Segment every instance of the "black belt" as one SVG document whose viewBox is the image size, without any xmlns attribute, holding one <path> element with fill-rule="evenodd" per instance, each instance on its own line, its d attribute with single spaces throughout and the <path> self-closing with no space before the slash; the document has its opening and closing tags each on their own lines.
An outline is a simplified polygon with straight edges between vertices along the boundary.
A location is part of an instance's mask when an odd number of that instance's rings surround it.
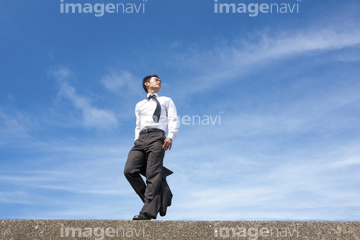
<svg viewBox="0 0 360 240">
<path fill-rule="evenodd" d="M 165 132 L 163 130 L 156 128 L 147 128 L 143 129 L 141 132 L 140 130 L 140 134 L 148 133 L 153 132 Z"/>
</svg>

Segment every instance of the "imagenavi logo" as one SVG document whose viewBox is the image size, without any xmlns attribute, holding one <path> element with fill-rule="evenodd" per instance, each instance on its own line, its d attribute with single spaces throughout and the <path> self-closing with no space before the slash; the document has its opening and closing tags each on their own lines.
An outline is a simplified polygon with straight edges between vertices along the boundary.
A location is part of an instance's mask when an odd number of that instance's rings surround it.
<svg viewBox="0 0 360 240">
<path fill-rule="evenodd" d="M 214 0 L 214 13 L 219 14 L 236 14 L 234 13 L 243 14 L 247 14 L 251 17 L 257 17 L 260 13 L 265 14 L 271 14 L 275 13 L 280 14 L 292 14 L 300 12 L 300 4 L 302 0 L 291 0 L 293 3 L 239 3 L 229 2 L 229 0 Z"/>
<path fill-rule="evenodd" d="M 66 0 L 60 0 L 60 13 L 65 14 L 94 14 L 95 17 L 101 17 L 107 14 L 141 14 L 145 13 L 145 4 L 148 0 L 138 0 L 139 3 L 128 2 L 128 3 L 124 2 L 120 3 L 98 3 L 100 2 L 92 3 L 78 3 L 70 2 Z"/>
</svg>

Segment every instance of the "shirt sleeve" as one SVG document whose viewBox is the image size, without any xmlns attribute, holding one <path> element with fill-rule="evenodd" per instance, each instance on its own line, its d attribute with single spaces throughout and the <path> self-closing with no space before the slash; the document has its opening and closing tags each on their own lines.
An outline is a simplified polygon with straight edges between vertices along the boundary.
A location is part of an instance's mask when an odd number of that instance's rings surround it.
<svg viewBox="0 0 360 240">
<path fill-rule="evenodd" d="M 139 110 L 138 103 L 135 108 L 136 122 L 135 133 L 135 137 L 134 141 L 138 139 L 139 137 L 140 131 L 140 127 L 141 123 Z"/>
<path fill-rule="evenodd" d="M 179 124 L 178 120 L 177 111 L 174 103 L 170 98 L 169 102 L 168 113 L 168 137 L 172 139 L 174 139 L 176 136 L 179 128 Z"/>
</svg>

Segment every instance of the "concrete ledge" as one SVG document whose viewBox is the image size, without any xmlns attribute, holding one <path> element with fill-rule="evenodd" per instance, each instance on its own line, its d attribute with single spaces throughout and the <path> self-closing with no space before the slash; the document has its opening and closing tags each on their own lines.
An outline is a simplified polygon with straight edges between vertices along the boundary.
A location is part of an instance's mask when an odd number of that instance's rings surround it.
<svg viewBox="0 0 360 240">
<path fill-rule="evenodd" d="M 337 222 L 315 221 L 134 221 L 112 220 L 0 220 L 0 239 L 13 240 L 30 240 L 42 239 L 47 240 L 84 239 L 94 239 L 98 240 L 109 239 L 190 239 L 196 240 L 201 239 L 308 239 L 333 239 L 360 240 L 360 222 Z"/>
</svg>

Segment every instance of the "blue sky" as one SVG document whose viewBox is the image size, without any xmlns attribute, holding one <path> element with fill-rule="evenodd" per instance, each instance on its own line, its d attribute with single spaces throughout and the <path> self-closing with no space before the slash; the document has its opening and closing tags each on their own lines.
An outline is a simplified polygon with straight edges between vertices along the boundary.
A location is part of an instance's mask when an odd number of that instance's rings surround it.
<svg viewBox="0 0 360 240">
<path fill-rule="evenodd" d="M 135 121 L 134 108 L 136 103 L 146 97 L 140 83 L 144 76 L 157 73 L 164 84 L 160 94 L 171 97 L 176 104 L 180 120 L 190 119 L 195 121 L 182 121 L 171 151 L 166 152 L 165 165 L 175 172 L 167 179 L 174 195 L 173 203 L 163 220 L 349 220 L 356 221 L 360 219 L 359 191 L 360 149 L 360 37 L 359 16 L 360 2 L 356 0 L 304 0 L 260 1 L 248 0 L 218 1 L 218 3 L 275 3 L 299 6 L 299 11 L 291 13 L 261 13 L 252 18 L 248 13 L 214 13 L 214 1 L 204 0 L 161 1 L 157 0 L 141 1 L 137 0 L 121 1 L 130 4 L 144 4 L 142 13 L 107 13 L 97 18 L 94 13 L 60 13 L 60 0 L 0 0 L 0 219 L 131 219 L 143 205 L 122 174 L 128 152 L 133 144 Z M 88 0 L 87 3 L 118 4 L 119 0 Z M 79 0 L 65 0 L 64 3 L 85 3 Z"/>
</svg>

